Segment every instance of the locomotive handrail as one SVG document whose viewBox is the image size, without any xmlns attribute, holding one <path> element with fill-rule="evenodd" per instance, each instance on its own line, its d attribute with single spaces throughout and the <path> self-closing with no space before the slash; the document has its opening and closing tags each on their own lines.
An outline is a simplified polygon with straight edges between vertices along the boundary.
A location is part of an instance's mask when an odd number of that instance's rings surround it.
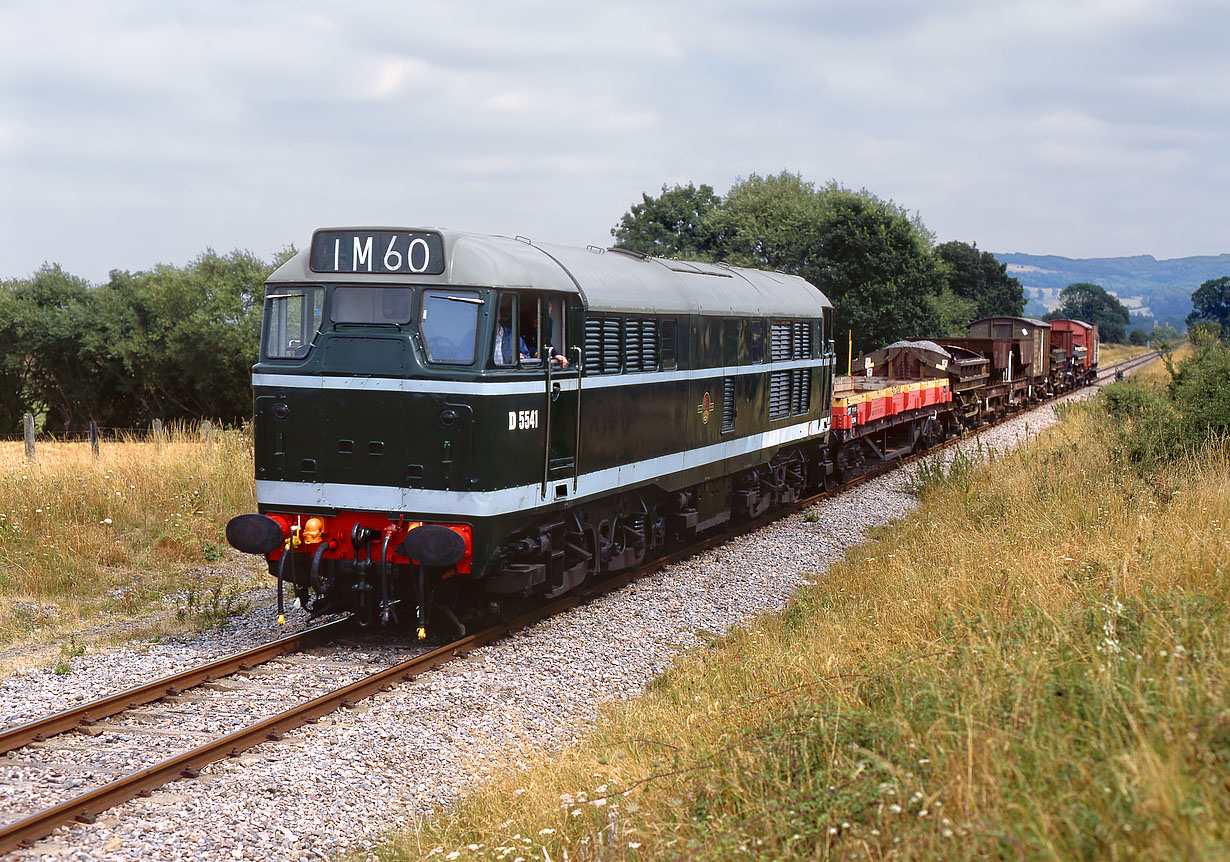
<svg viewBox="0 0 1230 862">
<path fill-rule="evenodd" d="M 573 456 L 574 468 L 573 484 L 572 493 L 575 498 L 579 483 L 581 439 L 581 427 L 582 417 L 581 408 L 582 382 L 584 377 L 582 365 L 583 361 L 583 349 L 579 346 L 574 346 L 571 350 L 574 355 L 574 360 L 577 372 L 577 389 L 575 409 L 576 417 L 576 438 Z"/>
<path fill-rule="evenodd" d="M 552 431 L 552 357 L 547 354 L 545 365 L 545 390 L 544 456 L 541 495 L 542 500 L 546 501 L 548 497 L 548 490 L 550 479 L 550 454 Z M 549 354 L 549 350 L 540 352 Z"/>
</svg>

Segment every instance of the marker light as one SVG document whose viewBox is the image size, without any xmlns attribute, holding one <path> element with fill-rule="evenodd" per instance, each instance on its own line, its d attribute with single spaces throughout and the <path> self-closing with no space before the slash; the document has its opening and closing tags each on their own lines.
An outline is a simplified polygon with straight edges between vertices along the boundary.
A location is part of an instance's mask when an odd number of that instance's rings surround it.
<svg viewBox="0 0 1230 862">
<path fill-rule="evenodd" d="M 316 517 L 312 517 L 307 520 L 302 530 L 301 539 L 303 544 L 319 544 L 322 540 L 322 533 L 325 525 L 323 519 Z"/>
</svg>

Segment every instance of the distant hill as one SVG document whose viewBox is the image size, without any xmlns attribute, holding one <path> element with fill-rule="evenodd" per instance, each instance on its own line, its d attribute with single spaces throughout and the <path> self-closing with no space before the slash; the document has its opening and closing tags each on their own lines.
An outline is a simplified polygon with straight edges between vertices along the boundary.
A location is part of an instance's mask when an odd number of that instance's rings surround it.
<svg viewBox="0 0 1230 862">
<path fill-rule="evenodd" d="M 1058 292 L 1072 283 L 1087 282 L 1098 284 L 1118 297 L 1133 313 L 1133 325 L 1148 329 L 1156 323 L 1170 323 L 1183 330 L 1184 320 L 1191 309 L 1190 294 L 1205 281 L 1230 275 L 1230 254 L 1159 260 L 1149 255 L 1112 258 L 1072 259 L 1058 256 L 1015 253 L 993 253 L 998 260 L 1007 265 L 1008 273 L 1022 283 L 1028 303 L 1027 314 L 1041 314 L 1058 307 Z"/>
</svg>

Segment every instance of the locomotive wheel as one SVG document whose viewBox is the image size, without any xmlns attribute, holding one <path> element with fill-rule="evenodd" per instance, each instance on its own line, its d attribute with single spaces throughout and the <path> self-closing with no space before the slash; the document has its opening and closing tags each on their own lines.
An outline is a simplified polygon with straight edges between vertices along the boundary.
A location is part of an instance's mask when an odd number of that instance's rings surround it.
<svg viewBox="0 0 1230 862">
<path fill-rule="evenodd" d="M 834 468 L 833 472 L 823 472 L 821 479 L 821 487 L 824 492 L 830 492 L 841 484 L 837 470 Z"/>
<path fill-rule="evenodd" d="M 593 577 L 599 570 L 599 561 L 597 533 L 593 526 L 582 523 L 578 513 L 574 512 L 571 517 L 571 522 L 564 540 L 565 554 L 565 568 L 570 569 L 582 563 L 587 564 L 587 577 Z"/>
<path fill-rule="evenodd" d="M 774 470 L 774 480 L 778 487 L 793 493 L 793 497 L 797 499 L 803 496 L 806 488 L 810 485 L 809 478 L 808 462 L 801 451 L 795 450 L 780 459 Z"/>
<path fill-rule="evenodd" d="M 628 498 L 621 498 L 617 507 L 620 514 L 616 527 L 619 535 L 619 542 L 625 552 L 630 549 L 633 553 L 630 565 L 639 565 L 645 558 L 651 542 L 650 529 L 650 512 L 643 499 L 638 494 Z"/>
<path fill-rule="evenodd" d="M 504 624 L 510 623 L 528 609 L 532 603 L 525 597 L 514 595 L 508 595 L 488 604 L 488 610 Z"/>
<path fill-rule="evenodd" d="M 595 571 L 605 568 L 605 564 L 615 551 L 614 546 L 613 526 L 610 520 L 602 519 L 592 528 L 595 535 L 595 546 L 597 552 L 595 556 Z"/>
</svg>

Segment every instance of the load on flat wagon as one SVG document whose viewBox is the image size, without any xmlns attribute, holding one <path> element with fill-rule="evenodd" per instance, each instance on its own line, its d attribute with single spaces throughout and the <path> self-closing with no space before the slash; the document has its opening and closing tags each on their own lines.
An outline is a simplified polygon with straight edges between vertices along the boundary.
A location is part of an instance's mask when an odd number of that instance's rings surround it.
<svg viewBox="0 0 1230 862">
<path fill-rule="evenodd" d="M 860 358 L 865 374 L 879 378 L 886 377 L 904 380 L 923 379 L 948 380 L 951 389 L 954 415 L 951 419 L 962 427 L 976 427 L 982 414 L 982 397 L 990 379 L 990 360 L 981 354 L 953 345 L 942 346 L 932 340 L 903 340 Z"/>
<path fill-rule="evenodd" d="M 656 259 L 614 250 L 574 248 L 430 228 L 340 228 L 318 230 L 307 247 L 267 280 L 260 359 L 253 370 L 257 513 L 232 519 L 227 536 L 239 549 L 264 555 L 273 574 L 315 613 L 351 611 L 364 622 L 408 622 L 419 629 L 465 629 L 468 617 L 515 612 L 528 597 L 558 595 L 595 576 L 633 566 L 661 547 L 801 496 L 834 469 L 827 459 L 834 360 L 832 306 L 820 290 L 796 276 L 721 265 Z"/>
</svg>

